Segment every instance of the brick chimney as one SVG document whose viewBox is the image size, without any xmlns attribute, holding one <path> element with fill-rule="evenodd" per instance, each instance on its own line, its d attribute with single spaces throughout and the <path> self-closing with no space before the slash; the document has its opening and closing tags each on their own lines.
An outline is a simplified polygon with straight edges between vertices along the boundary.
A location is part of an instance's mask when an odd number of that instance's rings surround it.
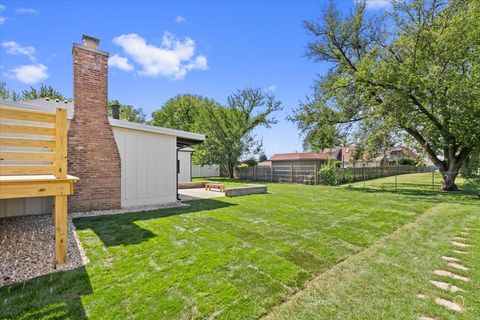
<svg viewBox="0 0 480 320">
<path fill-rule="evenodd" d="M 74 116 L 70 124 L 68 135 L 68 173 L 79 177 L 80 181 L 75 185 L 75 194 L 69 198 L 69 211 L 82 211 L 115 209 L 121 207 L 121 162 L 115 139 L 108 118 L 107 108 L 108 100 L 108 60 L 109 54 L 98 50 L 99 39 L 83 35 L 83 45 L 74 44 L 72 52 L 74 72 Z"/>
</svg>

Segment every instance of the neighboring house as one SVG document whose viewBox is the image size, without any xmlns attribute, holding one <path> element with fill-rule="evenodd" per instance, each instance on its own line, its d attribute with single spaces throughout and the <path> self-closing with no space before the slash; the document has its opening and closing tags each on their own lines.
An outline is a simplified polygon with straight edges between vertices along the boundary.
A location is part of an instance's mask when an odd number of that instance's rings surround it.
<svg viewBox="0 0 480 320">
<path fill-rule="evenodd" d="M 399 146 L 393 148 L 386 153 L 381 155 L 377 156 L 374 160 L 381 163 L 382 164 L 389 165 L 397 163 L 397 161 L 403 158 L 407 158 L 415 160 L 417 159 L 417 154 L 415 154 L 412 150 L 407 147 L 403 146 Z"/>
<path fill-rule="evenodd" d="M 69 122 L 68 141 L 68 170 L 69 174 L 79 177 L 80 181 L 75 186 L 75 195 L 69 198 L 69 212 L 116 209 L 122 207 L 155 205 L 173 203 L 177 202 L 177 151 L 202 142 L 205 135 L 108 118 L 107 112 L 108 92 L 108 53 L 97 50 L 98 40 L 84 36 L 84 46 L 73 44 L 74 78 L 74 102 L 42 99 L 21 102 L 1 101 L 2 105 L 13 107 L 47 111 L 53 111 L 59 107 L 67 109 Z M 50 213 L 52 208 L 50 199 L 43 198 L 0 200 L 0 217 L 20 215 Z"/>
<path fill-rule="evenodd" d="M 301 165 L 310 166 L 315 166 L 319 169 L 323 163 L 329 160 L 335 160 L 335 158 L 328 154 L 322 153 L 286 153 L 282 154 L 276 154 L 272 156 L 269 160 L 271 163 L 272 168 L 283 166 L 303 166 Z"/>
</svg>

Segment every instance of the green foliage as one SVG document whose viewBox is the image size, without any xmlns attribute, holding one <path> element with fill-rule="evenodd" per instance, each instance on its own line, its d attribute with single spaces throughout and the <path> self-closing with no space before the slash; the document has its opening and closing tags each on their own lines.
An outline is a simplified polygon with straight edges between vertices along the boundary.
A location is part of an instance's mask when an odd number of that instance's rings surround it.
<svg viewBox="0 0 480 320">
<path fill-rule="evenodd" d="M 397 160 L 397 164 L 400 165 L 408 165 L 412 166 L 416 164 L 416 160 L 414 159 L 409 158 L 405 157 L 403 158 L 399 158 L 401 159 Z"/>
<path fill-rule="evenodd" d="M 111 110 L 113 105 L 118 105 L 120 108 L 120 119 L 132 122 L 141 123 L 146 123 L 146 115 L 143 111 L 142 108 L 136 108 L 131 105 L 126 105 L 122 104 L 117 100 L 110 100 L 108 104 L 108 115 L 112 117 L 112 110 Z"/>
<path fill-rule="evenodd" d="M 252 132 L 256 128 L 262 126 L 269 128 L 277 121 L 272 117 L 272 113 L 281 109 L 281 102 L 277 101 L 273 95 L 264 92 L 260 89 L 247 88 L 247 89 L 240 90 L 229 96 L 227 106 L 223 107 L 215 107 L 203 108 L 198 114 L 193 131 L 205 133 L 208 137 L 205 142 L 196 147 L 196 151 L 194 155 L 197 163 L 204 164 L 219 164 L 225 167 L 233 178 L 233 173 L 234 167 L 239 164 L 240 159 L 261 152 L 262 148 L 262 143 L 256 139 Z"/>
<path fill-rule="evenodd" d="M 253 167 L 257 165 L 258 163 L 257 159 L 256 158 L 252 156 L 253 157 L 248 158 L 248 159 L 243 161 L 243 164 L 245 164 L 249 167 Z"/>
<path fill-rule="evenodd" d="M 65 100 L 65 96 L 51 86 L 42 84 L 38 89 L 32 86 L 29 87 L 29 89 L 22 90 L 20 94 L 13 90 L 11 92 L 7 86 L 5 82 L 0 82 L 0 98 L 7 100 L 11 100 L 15 101 L 22 100 L 31 100 L 41 98 L 49 98 L 54 99 Z"/>
<path fill-rule="evenodd" d="M 263 153 L 262 153 L 259 155 L 258 162 L 263 162 L 268 160 L 267 156 Z"/>
<path fill-rule="evenodd" d="M 161 109 L 157 110 L 152 113 L 152 125 L 187 131 L 194 131 L 193 127 L 203 133 L 202 125 L 196 123 L 198 119 L 199 112 L 204 109 L 216 107 L 220 107 L 220 104 L 211 99 L 197 95 L 183 94 L 185 95 L 178 95 L 175 97 L 168 100 Z"/>
<path fill-rule="evenodd" d="M 393 1 L 391 10 L 384 16 L 372 13 L 366 14 L 366 2 L 357 2 L 356 11 L 344 16 L 334 6 L 334 1 L 324 12 L 321 22 L 306 22 L 305 27 L 312 36 L 307 53 L 312 60 L 327 62 L 332 66 L 329 73 L 316 82 L 313 98 L 307 103 L 299 107 L 292 118 L 307 138 L 306 142 L 320 141 L 317 145 L 336 143 L 334 138 L 346 134 L 355 136 L 362 140 L 371 140 L 372 148 L 387 147 L 407 134 L 414 138 L 441 172 L 456 172 L 464 160 L 480 142 L 480 130 L 477 122 L 480 116 L 480 2 L 452 0 L 448 2 L 415 0 Z M 446 174 L 443 189 L 455 190 L 455 174 Z"/>
<path fill-rule="evenodd" d="M 340 162 L 338 161 L 332 161 L 330 160 L 323 164 L 320 170 L 319 171 L 319 177 L 320 183 L 327 185 L 336 185 L 340 183 L 340 173 L 339 168 Z"/>
</svg>

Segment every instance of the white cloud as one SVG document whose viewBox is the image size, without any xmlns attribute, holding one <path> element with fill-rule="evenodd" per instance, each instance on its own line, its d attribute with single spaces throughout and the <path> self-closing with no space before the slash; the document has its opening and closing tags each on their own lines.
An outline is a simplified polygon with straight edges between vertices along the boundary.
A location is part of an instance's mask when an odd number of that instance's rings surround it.
<svg viewBox="0 0 480 320">
<path fill-rule="evenodd" d="M 109 66 L 114 67 L 120 69 L 124 71 L 131 71 L 134 69 L 133 65 L 132 65 L 129 63 L 127 58 L 119 56 L 120 55 L 116 54 L 110 57 L 109 56 L 108 64 Z"/>
<path fill-rule="evenodd" d="M 141 66 L 140 75 L 154 77 L 159 76 L 163 76 L 175 79 L 181 79 L 190 71 L 196 69 L 205 71 L 208 67 L 207 58 L 202 55 L 194 57 L 195 49 L 195 43 L 192 39 L 187 37 L 183 41 L 178 39 L 171 33 L 165 32 L 163 36 L 162 43 L 159 47 L 146 43 L 145 39 L 137 34 L 126 34 L 114 38 L 113 42 L 122 47 L 125 52 L 137 63 Z"/>
<path fill-rule="evenodd" d="M 366 4 L 367 8 L 372 9 L 376 9 L 385 8 L 389 6 L 391 2 L 391 0 L 366 0 Z M 359 0 L 355 0 L 355 2 L 359 2 Z"/>
<path fill-rule="evenodd" d="M 27 14 L 38 15 L 39 13 L 39 11 L 35 9 L 31 8 L 18 8 L 16 11 L 17 14 Z"/>
<path fill-rule="evenodd" d="M 18 54 L 27 56 L 30 60 L 34 61 L 35 59 L 36 50 L 34 47 L 30 46 L 22 46 L 16 42 L 14 41 L 4 41 L 6 42 L 2 42 L 1 46 L 5 48 L 7 53 L 10 54 Z"/>
<path fill-rule="evenodd" d="M 0 25 L 3 25 L 5 23 L 6 19 L 5 17 L 1 16 L 0 17 Z"/>
<path fill-rule="evenodd" d="M 271 92 L 275 92 L 277 88 L 276 87 L 275 85 L 271 85 L 267 87 L 266 86 L 265 91 Z"/>
<path fill-rule="evenodd" d="M 177 17 L 176 15 L 175 22 L 180 23 L 184 22 L 186 21 L 185 17 L 181 16 L 178 15 Z"/>
<path fill-rule="evenodd" d="M 26 84 L 33 85 L 49 77 L 47 73 L 47 67 L 42 64 L 32 64 L 28 65 L 24 65 L 14 69 L 10 70 L 10 77 L 15 79 Z"/>
<path fill-rule="evenodd" d="M 6 6 L 1 4 L 0 5 L 0 12 L 4 11 L 6 8 Z"/>
</svg>

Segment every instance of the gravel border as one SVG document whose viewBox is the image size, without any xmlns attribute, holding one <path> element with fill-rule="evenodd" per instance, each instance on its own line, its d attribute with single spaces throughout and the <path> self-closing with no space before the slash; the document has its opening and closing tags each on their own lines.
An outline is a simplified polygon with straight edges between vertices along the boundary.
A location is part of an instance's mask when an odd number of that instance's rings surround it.
<svg viewBox="0 0 480 320">
<path fill-rule="evenodd" d="M 0 218 L 0 287 L 11 284 L 26 281 L 44 275 L 60 271 L 71 270 L 86 265 L 89 260 L 79 240 L 75 226 L 71 220 L 75 218 L 122 214 L 190 206 L 179 201 L 160 205 L 132 207 L 112 210 L 81 212 L 70 213 L 68 219 L 68 262 L 55 268 L 54 241 L 54 228 L 51 215 L 35 215 Z"/>
<path fill-rule="evenodd" d="M 83 212 L 78 212 L 70 213 L 69 215 L 71 218 L 90 217 L 108 215 L 123 214 L 136 212 L 151 211 L 160 209 L 164 209 L 182 207 L 190 206 L 190 205 L 179 201 L 175 202 L 157 205 L 145 206 L 130 207 L 118 209 L 110 210 L 89 211 Z"/>
</svg>

